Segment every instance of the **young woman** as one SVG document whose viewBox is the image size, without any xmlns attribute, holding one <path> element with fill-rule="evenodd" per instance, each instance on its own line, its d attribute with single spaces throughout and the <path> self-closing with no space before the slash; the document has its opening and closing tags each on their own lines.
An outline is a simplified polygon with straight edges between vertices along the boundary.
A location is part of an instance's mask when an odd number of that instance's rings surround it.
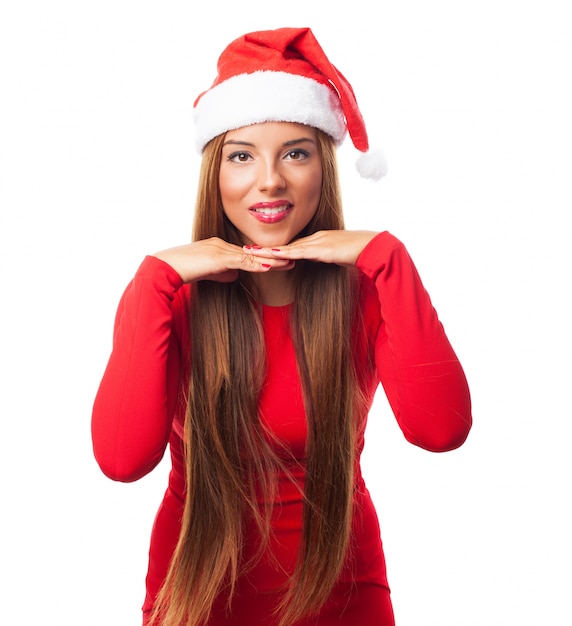
<svg viewBox="0 0 572 626">
<path fill-rule="evenodd" d="M 198 145 L 203 154 L 192 243 L 147 256 L 123 296 L 117 314 L 112 352 L 95 401 L 92 427 L 95 455 L 103 471 L 113 480 L 134 481 L 153 470 L 169 445 L 172 464 L 168 488 L 155 520 L 151 543 L 143 623 L 163 626 L 276 625 L 390 626 L 394 623 L 378 521 L 359 466 L 367 414 L 380 381 L 407 440 L 430 451 L 447 451 L 464 443 L 471 425 L 470 397 L 464 373 L 403 243 L 387 232 L 344 231 L 334 149 L 348 131 L 357 150 L 367 152 L 367 134 L 351 87 L 326 57 L 309 29 L 282 29 L 244 35 L 221 54 L 217 81 L 194 103 Z"/>
</svg>

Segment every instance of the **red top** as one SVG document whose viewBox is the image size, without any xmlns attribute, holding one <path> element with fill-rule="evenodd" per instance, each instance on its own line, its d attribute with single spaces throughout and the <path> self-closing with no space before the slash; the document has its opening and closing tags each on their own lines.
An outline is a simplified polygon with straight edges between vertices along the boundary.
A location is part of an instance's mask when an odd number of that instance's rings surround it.
<svg viewBox="0 0 572 626">
<path fill-rule="evenodd" d="M 179 533 L 185 475 L 181 441 L 185 411 L 179 391 L 188 382 L 180 367 L 189 345 L 189 287 L 169 265 L 152 256 L 146 257 L 121 299 L 115 323 L 113 349 L 94 404 L 92 430 L 95 456 L 103 472 L 112 479 L 128 482 L 142 478 L 159 463 L 169 442 L 172 465 L 168 487 L 152 531 L 145 611 L 149 611 L 164 577 Z M 380 380 L 406 440 L 430 451 L 447 451 L 462 445 L 471 427 L 470 396 L 465 376 L 409 255 L 402 243 L 386 231 L 377 235 L 362 252 L 356 264 L 362 275 L 361 305 L 373 364 L 366 354 L 360 355 L 361 384 L 369 408 Z M 267 378 L 260 400 L 261 413 L 274 433 L 291 448 L 300 460 L 304 459 L 306 420 L 300 383 L 289 326 L 290 307 L 262 307 L 268 367 Z M 387 589 L 385 565 L 377 518 L 371 499 L 359 471 L 356 480 L 352 550 L 340 578 L 340 590 L 353 582 L 357 590 L 370 586 Z M 273 534 L 269 548 L 287 573 L 293 569 L 301 528 L 302 501 L 296 487 L 286 480 L 280 481 L 277 506 L 272 520 Z M 264 559 L 240 581 L 232 622 L 217 616 L 216 607 L 210 624 L 252 624 L 253 598 L 263 591 L 275 589 L 283 582 L 285 575 L 270 558 Z M 351 611 L 339 612 L 330 619 L 339 625 L 356 623 Z M 367 416 L 367 411 L 360 418 L 359 449 L 361 453 Z M 368 609 L 369 622 L 360 617 L 363 626 L 381 623 Z M 261 618 L 258 623 L 272 623 Z"/>
</svg>

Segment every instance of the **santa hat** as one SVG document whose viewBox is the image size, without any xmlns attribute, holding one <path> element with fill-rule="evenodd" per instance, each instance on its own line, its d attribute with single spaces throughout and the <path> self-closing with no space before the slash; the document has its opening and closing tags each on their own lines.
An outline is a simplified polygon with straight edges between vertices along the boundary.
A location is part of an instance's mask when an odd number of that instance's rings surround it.
<svg viewBox="0 0 572 626">
<path fill-rule="evenodd" d="M 387 166 L 384 156 L 380 151 L 370 152 L 366 128 L 351 85 L 330 62 L 309 28 L 284 28 L 275 30 L 254 32 L 242 36 L 228 45 L 218 60 L 218 74 L 211 88 L 199 95 L 194 104 L 194 115 L 197 148 L 201 152 L 211 139 L 227 131 L 251 124 L 272 121 L 296 122 L 317 128 L 331 136 L 337 145 L 341 144 L 347 132 L 357 150 L 362 153 L 355 166 L 363 177 L 378 180 L 386 174 Z"/>
</svg>

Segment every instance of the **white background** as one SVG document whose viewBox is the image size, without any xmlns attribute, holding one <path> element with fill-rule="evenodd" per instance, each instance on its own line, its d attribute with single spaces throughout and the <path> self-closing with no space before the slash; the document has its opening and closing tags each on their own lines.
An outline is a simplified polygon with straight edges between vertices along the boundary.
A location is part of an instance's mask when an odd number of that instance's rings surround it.
<svg viewBox="0 0 572 626">
<path fill-rule="evenodd" d="M 210 2 L 99 0 L 3 1 L 0 12 L 0 73 L 1 445 L 0 622 L 12 626 L 138 626 L 151 523 L 166 483 L 166 464 L 136 484 L 116 484 L 103 477 L 91 456 L 90 408 L 110 350 L 113 318 L 120 294 L 145 254 L 189 240 L 197 170 L 191 115 L 194 98 L 214 80 L 217 55 L 230 40 L 248 31 L 285 26 L 308 26 L 354 87 L 374 145 L 384 148 L 391 169 L 381 183 L 363 182 L 353 168 L 354 149 L 349 142 L 339 150 L 348 226 L 390 231 L 406 243 L 466 371 L 473 396 L 475 425 L 465 447 L 440 456 L 406 444 L 380 394 L 370 417 L 364 471 L 379 512 L 398 626 L 571 625 L 570 397 L 570 232 L 572 151 L 572 48 L 566 2 L 418 0 L 324 3 L 297 1 Z"/>
</svg>

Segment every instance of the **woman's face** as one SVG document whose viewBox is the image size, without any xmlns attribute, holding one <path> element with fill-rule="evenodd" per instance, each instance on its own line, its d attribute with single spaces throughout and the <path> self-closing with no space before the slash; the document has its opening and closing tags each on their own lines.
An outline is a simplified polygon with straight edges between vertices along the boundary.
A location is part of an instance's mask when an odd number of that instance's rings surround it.
<svg viewBox="0 0 572 626">
<path fill-rule="evenodd" d="M 224 213 L 241 234 L 244 245 L 277 246 L 288 244 L 304 229 L 316 212 L 321 194 L 322 174 L 322 164 L 315 129 L 300 124 L 284 122 L 268 122 L 247 126 L 227 132 L 223 145 L 219 177 L 219 185 Z"/>
</svg>

